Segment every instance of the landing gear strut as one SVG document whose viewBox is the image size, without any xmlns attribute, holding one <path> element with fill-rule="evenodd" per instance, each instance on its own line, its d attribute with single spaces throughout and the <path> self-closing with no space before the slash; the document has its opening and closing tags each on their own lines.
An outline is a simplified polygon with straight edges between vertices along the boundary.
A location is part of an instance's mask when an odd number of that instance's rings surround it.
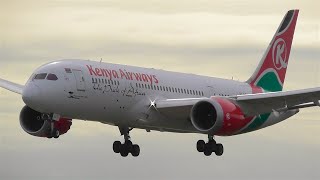
<svg viewBox="0 0 320 180">
<path fill-rule="evenodd" d="M 55 138 L 55 139 L 59 138 L 60 134 L 60 131 L 59 130 L 55 128 L 54 122 L 55 122 L 52 117 L 54 115 L 48 114 L 42 114 L 41 117 L 37 117 L 42 120 L 47 121 L 50 123 L 50 128 L 49 132 L 47 136 L 47 138 L 52 139 L 50 138 Z"/>
<path fill-rule="evenodd" d="M 206 156 L 210 156 L 213 152 L 218 156 L 221 156 L 223 154 L 224 150 L 223 145 L 221 144 L 216 143 L 215 139 L 214 141 L 214 136 L 208 135 L 208 141 L 206 144 L 203 140 L 199 140 L 197 143 L 197 148 L 198 152 L 203 152 Z"/>
<path fill-rule="evenodd" d="M 123 157 L 127 157 L 130 152 L 134 157 L 135 157 L 139 156 L 140 152 L 140 148 L 139 145 L 135 144 L 132 143 L 129 133 L 132 129 L 130 129 L 127 127 L 119 127 L 119 128 L 121 135 L 124 135 L 124 139 L 125 141 L 123 144 L 119 141 L 115 141 L 113 144 L 113 151 L 116 153 L 121 153 L 119 154 Z"/>
</svg>

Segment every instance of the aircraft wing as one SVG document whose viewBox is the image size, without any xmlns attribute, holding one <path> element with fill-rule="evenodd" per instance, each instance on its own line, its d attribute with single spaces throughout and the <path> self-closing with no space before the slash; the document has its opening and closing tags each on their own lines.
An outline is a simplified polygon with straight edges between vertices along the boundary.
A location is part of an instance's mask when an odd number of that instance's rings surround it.
<svg viewBox="0 0 320 180">
<path fill-rule="evenodd" d="M 20 94 L 22 94 L 24 86 L 22 85 L 17 84 L 12 82 L 10 82 L 6 80 L 0 79 L 0 87 L 1 87 L 10 91 Z"/>
<path fill-rule="evenodd" d="M 267 93 L 252 94 L 242 95 L 227 97 L 220 97 L 229 100 L 240 107 L 246 116 L 252 116 L 261 114 L 269 112 L 281 112 L 294 109 L 297 109 L 315 106 L 319 106 L 320 94 L 320 88 L 309 88 L 311 89 L 306 89 L 290 91 L 273 92 Z M 155 106 L 158 111 L 165 114 L 170 115 L 174 117 L 189 117 L 191 109 L 193 105 L 202 100 L 210 100 L 210 98 L 193 98 L 191 99 L 174 99 L 160 100 L 155 102 Z"/>
<path fill-rule="evenodd" d="M 308 89 L 276 92 L 264 93 L 244 95 L 234 96 L 236 97 L 230 97 L 231 101 L 232 100 L 240 106 L 244 114 L 248 116 L 255 115 L 275 111 L 279 112 L 288 110 L 293 109 L 297 109 L 315 106 L 319 106 L 320 94 L 320 88 L 310 88 Z"/>
<path fill-rule="evenodd" d="M 207 100 L 210 98 L 185 98 L 183 99 L 171 99 L 161 100 L 157 100 L 154 104 L 155 109 L 161 113 L 169 117 L 172 117 L 176 119 L 188 119 L 193 105 L 202 100 Z"/>
</svg>

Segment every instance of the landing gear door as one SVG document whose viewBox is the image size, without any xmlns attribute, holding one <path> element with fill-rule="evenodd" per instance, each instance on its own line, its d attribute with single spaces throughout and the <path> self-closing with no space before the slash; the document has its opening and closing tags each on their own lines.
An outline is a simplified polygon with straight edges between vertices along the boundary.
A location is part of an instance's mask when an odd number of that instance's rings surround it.
<svg viewBox="0 0 320 180">
<path fill-rule="evenodd" d="M 76 83 L 76 87 L 77 91 L 83 91 L 83 93 L 86 89 L 85 81 L 83 73 L 81 70 L 78 70 L 72 69 L 72 71 L 75 77 Z"/>
</svg>

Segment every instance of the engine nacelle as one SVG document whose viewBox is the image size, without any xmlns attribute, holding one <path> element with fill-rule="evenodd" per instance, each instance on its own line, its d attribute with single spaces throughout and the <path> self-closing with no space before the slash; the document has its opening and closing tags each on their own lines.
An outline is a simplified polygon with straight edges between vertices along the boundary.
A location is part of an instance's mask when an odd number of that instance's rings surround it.
<svg viewBox="0 0 320 180">
<path fill-rule="evenodd" d="M 193 107 L 190 115 L 192 124 L 197 130 L 206 134 L 217 135 L 231 135 L 236 133 L 248 123 L 247 120 L 242 112 L 241 108 L 232 102 L 230 100 L 218 97 L 213 97 L 210 99 L 197 102 Z"/>
<path fill-rule="evenodd" d="M 54 121 L 53 126 L 53 128 L 50 121 L 48 120 L 43 120 L 45 119 L 44 117 L 49 115 L 47 115 L 43 114 L 34 110 L 27 106 L 26 106 L 21 110 L 20 115 L 20 124 L 23 130 L 29 134 L 34 136 L 41 137 L 49 137 L 51 136 L 52 128 L 58 130 L 60 135 L 65 134 L 70 128 L 72 124 L 72 123 L 71 119 L 61 118 L 57 121 Z"/>
</svg>

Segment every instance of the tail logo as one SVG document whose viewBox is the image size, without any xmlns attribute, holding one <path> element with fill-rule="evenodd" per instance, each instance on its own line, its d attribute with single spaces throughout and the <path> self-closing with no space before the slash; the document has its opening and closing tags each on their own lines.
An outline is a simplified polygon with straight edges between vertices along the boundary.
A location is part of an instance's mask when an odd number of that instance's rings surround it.
<svg viewBox="0 0 320 180">
<path fill-rule="evenodd" d="M 285 41 L 281 38 L 278 38 L 274 44 L 272 53 L 273 57 L 273 61 L 274 65 L 277 70 L 280 70 L 284 68 L 287 68 L 288 63 L 287 52 L 287 47 Z"/>
</svg>

